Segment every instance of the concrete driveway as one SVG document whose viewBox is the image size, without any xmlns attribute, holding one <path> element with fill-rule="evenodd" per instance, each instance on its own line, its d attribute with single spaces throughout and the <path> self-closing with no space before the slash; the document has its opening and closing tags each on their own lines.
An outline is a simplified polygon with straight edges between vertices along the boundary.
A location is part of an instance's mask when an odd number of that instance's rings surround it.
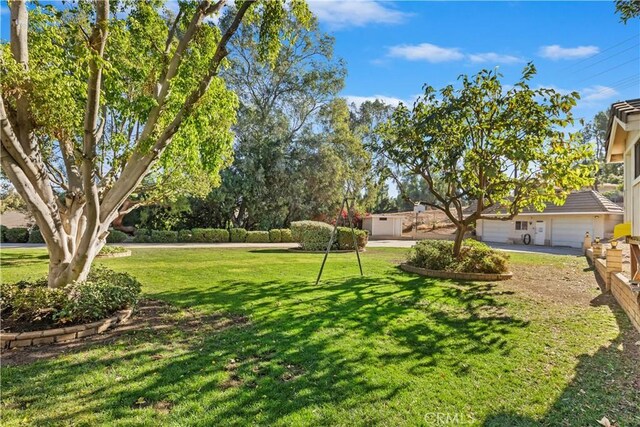
<svg viewBox="0 0 640 427">
<path fill-rule="evenodd" d="M 266 248 L 279 249 L 294 248 L 298 246 L 297 243 L 180 243 L 162 244 L 140 243 L 125 243 L 116 245 L 131 248 L 179 249 L 200 248 L 257 248 L 268 249 Z M 536 253 L 540 253 L 560 255 L 583 255 L 583 250 L 575 248 L 508 244 L 486 242 L 493 248 L 509 252 Z M 374 248 L 378 247 L 401 248 L 410 248 L 417 242 L 413 240 L 389 240 L 375 240 L 369 241 L 367 247 Z M 1 247 L 8 248 L 45 248 L 44 244 L 11 244 L 3 243 Z"/>
</svg>

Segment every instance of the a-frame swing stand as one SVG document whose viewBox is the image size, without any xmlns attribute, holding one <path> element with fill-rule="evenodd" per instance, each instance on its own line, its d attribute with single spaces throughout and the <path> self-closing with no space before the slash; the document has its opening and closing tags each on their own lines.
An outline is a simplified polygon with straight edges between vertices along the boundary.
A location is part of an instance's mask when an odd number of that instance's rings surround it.
<svg viewBox="0 0 640 427">
<path fill-rule="evenodd" d="M 360 272 L 361 276 L 363 276 L 363 272 L 359 253 L 359 249 L 352 219 L 352 209 L 355 198 L 353 197 L 348 197 L 344 196 L 342 203 L 341 208 L 336 218 L 335 224 L 325 253 L 317 279 L 315 284 L 318 285 L 321 278 L 326 261 L 329 253 L 337 235 L 337 228 L 340 217 L 346 205 L 347 215 L 355 249 Z"/>
</svg>

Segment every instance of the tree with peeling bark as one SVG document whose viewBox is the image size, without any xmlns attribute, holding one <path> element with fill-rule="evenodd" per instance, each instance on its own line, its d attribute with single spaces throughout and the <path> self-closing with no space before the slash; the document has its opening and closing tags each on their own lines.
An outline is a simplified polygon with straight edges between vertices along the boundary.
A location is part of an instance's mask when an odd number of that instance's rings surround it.
<svg viewBox="0 0 640 427">
<path fill-rule="evenodd" d="M 576 92 L 564 95 L 547 88 L 532 89 L 528 84 L 536 71 L 532 63 L 525 67 L 521 80 L 509 88 L 502 86 L 498 72 L 484 70 L 472 77 L 461 76 L 461 87 L 457 89 L 450 85 L 438 92 L 430 86 L 425 86 L 424 93 L 415 103 L 412 110 L 401 104 L 395 111 L 390 121 L 380 126 L 378 130 L 382 138 L 377 150 L 385 160 L 392 176 L 415 175 L 423 178 L 433 199 L 424 203 L 443 212 L 456 227 L 454 255 L 459 256 L 465 232 L 478 220 L 510 220 L 525 207 L 543 208 L 546 203 L 563 203 L 568 192 L 591 184 L 593 164 L 583 162 L 591 156 L 592 147 L 581 143 L 578 135 L 564 132 L 564 128 L 574 123 L 571 111 L 579 97 Z M 402 180 L 396 179 L 402 193 Z"/>
<path fill-rule="evenodd" d="M 226 0 L 181 1 L 179 13 L 173 15 L 159 1 L 119 2 L 104 0 L 81 2 L 61 11 L 51 6 L 27 8 L 25 1 L 9 1 L 11 25 L 9 42 L 3 45 L 0 54 L 0 127 L 2 171 L 25 201 L 41 232 L 49 252 L 49 287 L 58 287 L 86 278 L 96 255 L 104 244 L 111 222 L 126 209 L 136 208 L 130 197 L 148 184 L 159 192 L 166 190 L 169 182 L 192 181 L 196 173 L 213 180 L 230 159 L 232 139 L 229 129 L 234 120 L 237 100 L 219 75 L 225 65 L 229 42 L 241 25 L 259 26 L 260 57 L 268 63 L 277 58 L 283 21 L 291 13 L 303 26 L 311 17 L 304 1 L 237 1 L 218 25 L 208 18 L 225 13 Z"/>
</svg>

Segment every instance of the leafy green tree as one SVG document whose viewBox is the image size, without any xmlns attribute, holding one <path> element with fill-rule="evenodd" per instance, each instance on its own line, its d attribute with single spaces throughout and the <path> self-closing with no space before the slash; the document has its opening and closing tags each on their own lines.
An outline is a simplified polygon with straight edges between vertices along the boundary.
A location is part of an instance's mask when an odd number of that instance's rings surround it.
<svg viewBox="0 0 640 427">
<path fill-rule="evenodd" d="M 49 250 L 49 287 L 59 287 L 75 280 L 84 280 L 96 255 L 105 242 L 109 226 L 122 212 L 121 207 L 142 188 L 145 195 L 177 191 L 181 186 L 203 177 L 215 181 L 219 170 L 230 163 L 233 137 L 229 129 L 235 119 L 238 98 L 227 87 L 219 72 L 228 65 L 227 57 L 230 41 L 241 25 L 260 29 L 257 42 L 259 58 L 274 65 L 280 50 L 280 40 L 289 30 L 282 25 L 292 14 L 301 26 L 308 25 L 311 15 L 304 1 L 239 1 L 217 25 L 206 18 L 224 13 L 225 0 L 182 1 L 176 16 L 165 9 L 159 0 L 133 2 L 101 0 L 93 3 L 82 1 L 62 10 L 50 6 L 27 9 L 25 0 L 10 1 L 10 42 L 2 44 L 0 71 L 0 125 L 2 169 L 32 212 Z"/>
<path fill-rule="evenodd" d="M 592 120 L 583 127 L 582 132 L 583 143 L 592 144 L 594 148 L 593 157 L 586 161 L 597 165 L 594 169 L 594 182 L 593 186 L 596 191 L 599 190 L 599 185 L 603 183 L 611 183 L 618 184 L 622 182 L 622 164 L 612 164 L 606 162 L 606 142 L 608 129 L 609 117 L 607 110 L 596 114 Z"/>
<path fill-rule="evenodd" d="M 427 85 L 412 110 L 400 104 L 389 122 L 380 127 L 382 142 L 379 149 L 397 177 L 399 172 L 422 176 L 435 200 L 426 204 L 445 213 L 457 229 L 453 253 L 458 257 L 465 231 L 478 219 L 496 219 L 486 215 L 488 209 L 498 208 L 503 220 L 511 219 L 524 208 L 531 206 L 542 209 L 547 202 L 562 203 L 570 191 L 591 184 L 593 166 L 581 163 L 592 155 L 591 147 L 581 144 L 576 135 L 564 133 L 563 128 L 573 123 L 571 111 L 579 97 L 577 93 L 563 95 L 547 88 L 532 89 L 528 84 L 536 71 L 532 63 L 524 68 L 522 78 L 509 89 L 500 83 L 500 75 L 493 71 L 484 70 L 472 77 L 461 76 L 461 88 L 450 85 L 438 91 Z M 465 211 L 465 201 L 475 202 Z"/>
<path fill-rule="evenodd" d="M 620 20 L 626 24 L 629 20 L 640 16 L 640 0 L 615 0 L 616 12 L 620 14 Z"/>
<path fill-rule="evenodd" d="M 337 167 L 332 164 L 335 160 L 334 153 L 318 135 L 319 120 L 344 84 L 345 69 L 343 62 L 333 56 L 333 38 L 321 32 L 315 19 L 310 20 L 308 28 L 300 25 L 292 15 L 283 25 L 288 36 L 281 38 L 282 47 L 272 67 L 261 62 L 259 55 L 259 27 L 243 27 L 233 41 L 229 67 L 224 74 L 231 87 L 238 95 L 240 103 L 237 124 L 233 127 L 236 136 L 233 164 L 222 173 L 222 184 L 203 201 L 192 200 L 192 214 L 186 216 L 186 221 L 192 223 L 203 219 L 201 212 L 208 209 L 218 224 L 230 222 L 235 226 L 266 229 L 284 226 L 322 204 L 333 204 L 333 183 L 325 178 Z"/>
</svg>

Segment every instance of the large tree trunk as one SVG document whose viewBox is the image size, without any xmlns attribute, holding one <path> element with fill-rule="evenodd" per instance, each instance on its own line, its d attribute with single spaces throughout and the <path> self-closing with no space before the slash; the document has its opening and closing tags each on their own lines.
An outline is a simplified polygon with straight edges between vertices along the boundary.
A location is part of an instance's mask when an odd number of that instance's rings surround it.
<svg viewBox="0 0 640 427">
<path fill-rule="evenodd" d="M 206 17 L 219 11 L 226 1 L 202 0 L 170 59 L 160 81 L 155 97 L 157 102 L 144 126 L 143 132 L 117 180 L 109 187 L 97 179 L 96 148 L 103 136 L 105 122 L 100 115 L 104 52 L 109 26 L 109 0 L 95 1 L 96 17 L 87 43 L 93 52 L 89 64 L 89 73 L 81 150 L 75 150 L 69 141 L 60 140 L 60 151 L 66 167 L 67 182 L 63 200 L 59 197 L 58 187 L 53 185 L 44 163 L 44 158 L 34 134 L 29 102 L 29 86 L 22 87 L 15 99 L 15 113 L 11 102 L 6 103 L 0 90 L 0 161 L 3 171 L 26 203 L 35 220 L 46 243 L 50 258 L 48 282 L 50 287 L 55 288 L 86 279 L 93 261 L 105 242 L 110 224 L 118 215 L 120 209 L 170 143 L 174 135 L 205 93 L 218 73 L 219 66 L 228 53 L 226 46 L 255 0 L 244 1 L 218 43 L 215 54 L 209 65 L 209 70 L 189 96 L 170 124 L 159 130 L 157 122 L 166 100 L 172 78 L 176 75 L 185 52 Z M 25 0 L 10 1 L 11 27 L 11 52 L 15 60 L 26 72 L 29 68 L 27 31 L 28 27 L 28 13 Z M 146 140 L 156 133 L 151 149 L 146 149 Z"/>
<path fill-rule="evenodd" d="M 456 233 L 454 243 L 453 251 L 453 255 L 457 258 L 459 258 L 465 234 L 467 230 L 467 225 L 463 223 L 457 223 L 456 226 Z"/>
</svg>

